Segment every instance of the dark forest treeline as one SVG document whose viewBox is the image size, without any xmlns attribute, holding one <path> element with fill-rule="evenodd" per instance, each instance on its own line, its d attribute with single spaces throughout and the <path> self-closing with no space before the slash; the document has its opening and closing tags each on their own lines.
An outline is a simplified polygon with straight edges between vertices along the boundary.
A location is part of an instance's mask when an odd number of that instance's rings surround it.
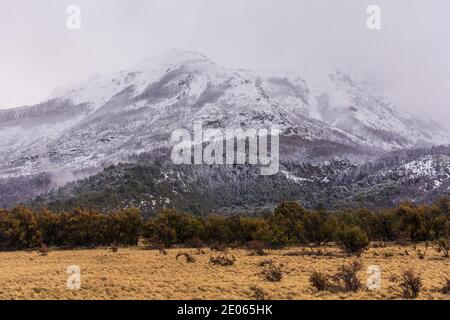
<svg viewBox="0 0 450 320">
<path fill-rule="evenodd" d="M 415 242 L 448 239 L 450 232 L 450 199 L 442 199 L 431 205 L 414 205 L 410 203 L 403 203 L 392 209 L 373 212 L 365 208 L 344 210 L 337 212 L 329 212 L 324 209 L 308 210 L 293 202 L 282 203 L 270 214 L 261 217 L 212 215 L 204 217 L 181 213 L 171 209 L 165 209 L 158 215 L 144 219 L 138 209 L 131 208 L 107 214 L 95 211 L 77 210 L 70 212 L 57 213 L 46 210 L 34 210 L 22 206 L 9 210 L 0 210 L 0 250 L 13 250 L 39 247 L 43 244 L 63 248 L 107 246 L 112 245 L 137 245 L 139 238 L 145 238 L 150 242 L 166 247 L 178 244 L 184 245 L 213 244 L 238 245 L 254 241 L 258 241 L 272 247 L 301 244 L 325 245 L 330 242 L 340 242 L 350 251 L 355 251 L 366 246 L 371 241 L 408 241 Z"/>
<path fill-rule="evenodd" d="M 55 213 L 45 210 L 33 211 L 26 207 L 20 206 L 10 210 L 0 210 L 0 249 L 4 250 L 33 248 L 45 244 L 51 246 L 72 248 L 77 247 L 90 247 L 110 245 L 115 243 L 125 245 L 136 245 L 143 222 L 139 210 L 135 209 L 129 209 L 106 215 L 99 212 L 78 210 L 70 213 Z"/>
</svg>

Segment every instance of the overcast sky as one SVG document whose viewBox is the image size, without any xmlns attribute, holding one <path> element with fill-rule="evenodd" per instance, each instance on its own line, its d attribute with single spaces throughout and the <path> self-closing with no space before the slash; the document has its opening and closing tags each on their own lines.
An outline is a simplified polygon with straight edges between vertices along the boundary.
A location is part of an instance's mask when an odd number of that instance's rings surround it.
<svg viewBox="0 0 450 320">
<path fill-rule="evenodd" d="M 423 111 L 450 122 L 450 1 L 444 0 L 186 0 L 0 0 L 0 108 L 31 104 L 45 100 L 53 88 L 90 77 L 97 73 L 103 73 L 119 69 L 172 48 L 193 50 L 203 53 L 219 64 L 234 68 L 299 70 L 305 69 L 322 71 L 336 67 L 376 81 L 388 90 L 397 102 L 412 109 Z M 366 9 L 373 3 L 381 8 L 382 31 L 371 31 L 366 28 Z M 67 6 L 75 4 L 81 8 L 81 30 L 71 31 L 66 28 Z"/>
</svg>

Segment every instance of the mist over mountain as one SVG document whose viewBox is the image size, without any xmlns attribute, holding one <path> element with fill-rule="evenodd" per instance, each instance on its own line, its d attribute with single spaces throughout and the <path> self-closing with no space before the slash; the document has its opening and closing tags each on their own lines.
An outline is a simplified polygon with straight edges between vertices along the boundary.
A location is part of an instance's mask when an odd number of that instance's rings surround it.
<svg viewBox="0 0 450 320">
<path fill-rule="evenodd" d="M 74 86 L 55 90 L 49 100 L 38 105 L 0 110 L 0 205 L 7 206 L 45 194 L 37 202 L 62 206 L 95 203 L 102 207 L 135 205 L 151 213 L 165 206 L 177 206 L 190 212 L 223 211 L 269 207 L 280 200 L 301 200 L 312 206 L 320 202 L 335 205 L 349 205 L 362 200 L 378 205 L 389 205 L 404 199 L 427 201 L 448 192 L 450 175 L 448 148 L 431 148 L 450 144 L 450 134 L 445 125 L 428 119 L 426 115 L 414 115 L 394 104 L 370 82 L 356 80 L 350 75 L 334 69 L 322 78 L 314 74 L 229 69 L 220 66 L 199 53 L 174 50 L 109 75 L 95 77 Z M 174 166 L 169 159 L 171 133 L 178 128 L 193 129 L 195 121 L 201 121 L 204 128 L 237 128 L 248 129 L 277 128 L 281 130 L 280 145 L 281 171 L 274 177 L 258 177 L 253 167 Z M 116 198 L 95 197 L 109 193 Z"/>
</svg>

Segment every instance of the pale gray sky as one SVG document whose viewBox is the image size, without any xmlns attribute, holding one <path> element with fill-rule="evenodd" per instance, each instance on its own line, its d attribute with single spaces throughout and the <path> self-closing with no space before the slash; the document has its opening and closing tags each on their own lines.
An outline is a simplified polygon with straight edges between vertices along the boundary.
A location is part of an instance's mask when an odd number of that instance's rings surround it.
<svg viewBox="0 0 450 320">
<path fill-rule="evenodd" d="M 450 4 L 447 0 L 209 0 L 0 0 L 0 108 L 36 103 L 45 99 L 53 88 L 90 77 L 94 74 L 116 70 L 172 48 L 193 50 L 203 53 L 219 64 L 235 68 L 268 69 L 310 69 L 325 70 L 337 67 L 374 80 L 386 87 L 399 103 L 416 110 L 423 110 L 446 121 L 450 120 Z M 366 8 L 373 3 L 382 9 L 382 31 L 369 31 L 366 27 Z M 82 28 L 78 31 L 70 31 L 66 28 L 67 8 L 70 4 L 80 5 L 82 12 Z"/>
</svg>

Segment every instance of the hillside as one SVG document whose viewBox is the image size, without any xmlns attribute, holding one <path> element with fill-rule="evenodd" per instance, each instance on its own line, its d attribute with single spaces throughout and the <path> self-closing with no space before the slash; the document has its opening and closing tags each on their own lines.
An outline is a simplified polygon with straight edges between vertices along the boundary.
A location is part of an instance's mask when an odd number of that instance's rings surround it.
<svg viewBox="0 0 450 320">
<path fill-rule="evenodd" d="M 139 207 L 144 213 L 155 213 L 164 208 L 175 208 L 195 214 L 222 213 L 251 213 L 265 212 L 272 209 L 281 201 L 296 200 L 311 208 L 323 205 L 329 208 L 366 206 L 367 207 L 390 207 L 402 201 L 407 200 L 419 203 L 428 202 L 450 194 L 450 148 L 435 148 L 393 152 L 369 163 L 359 165 L 341 160 L 316 164 L 287 162 L 282 163 L 279 174 L 272 176 L 260 176 L 257 167 L 239 166 L 176 166 L 162 159 L 151 160 L 142 158 L 137 163 L 112 166 L 98 174 L 77 182 L 70 183 L 64 187 L 38 198 L 33 204 L 57 210 L 68 209 L 76 207 L 95 208 L 106 211 L 129 206 Z"/>
</svg>

